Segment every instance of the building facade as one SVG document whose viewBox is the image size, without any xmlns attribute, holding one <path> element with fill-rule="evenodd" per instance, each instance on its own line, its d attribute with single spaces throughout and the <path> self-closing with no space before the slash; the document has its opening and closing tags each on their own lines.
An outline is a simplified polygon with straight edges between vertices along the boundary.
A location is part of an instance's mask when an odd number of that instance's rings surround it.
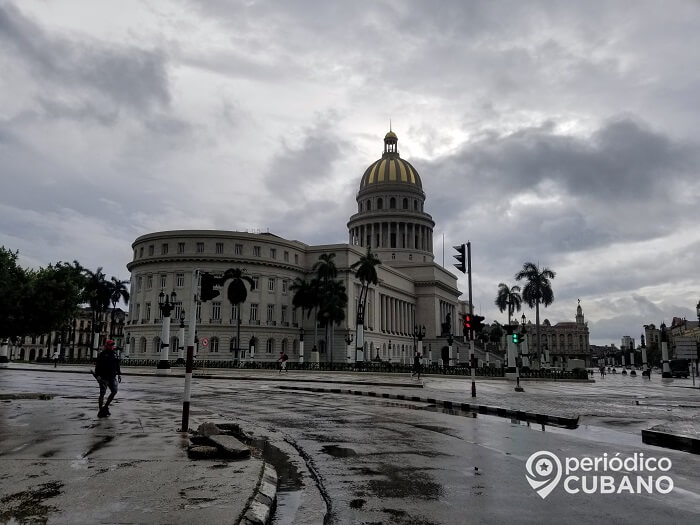
<svg viewBox="0 0 700 525">
<path fill-rule="evenodd" d="M 441 337 L 441 325 L 450 313 L 453 333 L 458 333 L 459 292 L 455 276 L 434 262 L 432 236 L 435 222 L 424 210 L 425 197 L 420 176 L 412 165 L 399 157 L 397 136 L 391 131 L 385 135 L 383 157 L 372 163 L 361 178 L 357 196 L 357 211 L 348 221 L 349 244 L 308 245 L 300 241 L 285 239 L 270 233 L 253 233 L 219 230 L 184 230 L 155 232 L 138 237 L 133 244 L 133 260 L 127 265 L 131 275 L 131 299 L 126 330 L 130 356 L 137 358 L 158 358 L 161 347 L 160 337 L 163 319 L 158 306 L 158 294 L 175 291 L 179 303 L 171 314 L 170 349 L 180 347 L 178 319 L 183 308 L 187 319 L 192 313 L 192 299 L 200 284 L 193 276 L 193 269 L 220 275 L 230 268 L 241 268 L 255 283 L 244 304 L 240 304 L 240 341 L 238 337 L 238 311 L 227 300 L 223 288 L 217 298 L 194 306 L 197 317 L 198 358 L 241 361 L 275 361 L 283 350 L 294 360 L 299 360 L 301 329 L 304 333 L 304 361 L 324 361 L 343 362 L 354 359 L 354 352 L 349 352 L 345 337 L 354 332 L 360 285 L 351 267 L 370 248 L 383 262 L 377 269 L 379 284 L 370 288 L 365 315 L 365 345 L 360 358 L 409 363 L 416 347 L 414 327 L 425 326 L 424 355 L 436 362 L 445 339 Z M 324 330 L 294 306 L 291 286 L 295 279 L 307 280 L 313 276 L 312 267 L 322 254 L 334 254 L 339 278 L 347 289 L 348 302 L 343 323 L 332 331 L 331 341 L 326 341 Z"/>
<path fill-rule="evenodd" d="M 576 311 L 575 321 L 561 322 L 552 325 L 548 319 L 544 320 L 540 328 L 540 333 L 542 352 L 549 352 L 551 365 L 555 367 L 566 367 L 566 362 L 570 359 L 577 359 L 584 360 L 587 366 L 591 366 L 590 342 L 588 325 L 585 321 L 582 308 L 579 301 Z M 527 332 L 531 338 L 530 353 L 540 354 L 537 348 L 535 325 L 529 322 Z"/>
</svg>

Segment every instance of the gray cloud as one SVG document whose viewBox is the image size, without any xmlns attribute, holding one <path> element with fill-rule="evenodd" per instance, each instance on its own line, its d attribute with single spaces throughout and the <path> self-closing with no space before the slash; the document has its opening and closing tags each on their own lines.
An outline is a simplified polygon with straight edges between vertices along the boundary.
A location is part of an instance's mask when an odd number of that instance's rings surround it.
<svg viewBox="0 0 700 525">
<path fill-rule="evenodd" d="M 0 41 L 6 53 L 12 52 L 11 57 L 37 78 L 40 91 L 37 95 L 45 109 L 49 109 L 53 116 L 57 115 L 56 109 L 62 109 L 63 113 L 94 112 L 97 120 L 103 121 L 102 116 L 123 109 L 138 113 L 148 111 L 154 107 L 166 107 L 170 101 L 165 59 L 161 53 L 128 46 L 110 46 L 98 40 L 79 41 L 48 31 L 26 16 L 13 4 L 2 4 L 0 8 Z M 71 103 L 62 102 L 61 97 L 71 98 Z M 104 105 L 112 106 L 105 110 Z"/>
</svg>

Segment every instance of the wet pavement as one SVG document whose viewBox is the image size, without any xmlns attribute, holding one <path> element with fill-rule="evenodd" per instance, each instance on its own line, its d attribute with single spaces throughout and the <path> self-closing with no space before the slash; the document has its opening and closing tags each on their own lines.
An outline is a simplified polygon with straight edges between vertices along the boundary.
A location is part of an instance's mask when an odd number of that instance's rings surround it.
<svg viewBox="0 0 700 525">
<path fill-rule="evenodd" d="M 269 461 L 279 468 L 280 482 L 275 523 L 365 523 L 416 524 L 581 522 L 586 523 L 697 523 L 700 519 L 700 457 L 642 444 L 638 428 L 674 421 L 696 421 L 698 391 L 678 387 L 678 382 L 650 387 L 641 383 L 615 381 L 590 383 L 524 382 L 525 394 L 510 393 L 513 385 L 505 381 L 482 381 L 477 384 L 478 402 L 523 409 L 543 407 L 565 413 L 583 410 L 588 421 L 576 430 L 541 427 L 489 416 L 461 414 L 426 403 L 395 401 L 352 396 L 280 390 L 271 375 L 254 381 L 196 379 L 193 385 L 192 412 L 215 421 L 236 423 L 258 450 L 255 458 Z M 43 454 L 69 447 L 63 462 L 105 459 L 113 469 L 93 463 L 89 475 L 101 469 L 129 471 L 107 453 L 114 444 L 115 429 L 89 428 L 103 423 L 88 413 L 97 392 L 83 374 L 11 370 L 0 374 L 0 392 L 61 393 L 52 400 L 14 400 L 0 403 L 0 460 L 3 470 L 0 487 L 3 509 L 35 490 L 50 522 L 64 522 L 52 507 L 59 508 L 81 490 L 90 493 L 89 484 L 67 492 L 59 475 L 20 479 L 20 473 L 5 474 L 7 461 L 21 460 L 32 469 L 42 468 Z M 527 483 L 524 464 L 532 453 L 545 449 L 563 456 L 629 455 L 638 452 L 671 459 L 675 489 L 669 494 L 566 494 L 560 487 L 543 500 Z M 124 413 L 120 428 L 136 446 L 131 453 L 144 471 L 172 461 L 172 476 L 179 476 L 175 451 L 182 452 L 177 432 L 183 379 L 126 375 L 109 423 Z M 420 395 L 471 402 L 468 379 L 427 377 Z M 172 496 L 170 501 L 130 503 L 132 522 L 152 522 L 151 516 L 163 512 L 177 523 L 183 495 Z M 5 446 L 5 436 L 20 432 L 21 425 L 43 425 L 58 432 L 44 432 L 38 444 L 25 437 Z M 127 473 L 100 499 L 102 507 L 129 497 Z M 229 467 L 210 468 L 213 478 L 200 478 L 205 488 L 211 485 L 222 492 L 237 476 L 225 477 Z M 374 386 L 377 391 L 417 393 L 414 386 Z M 75 523 L 89 522 L 93 515 L 74 512 Z M 141 424 L 151 439 L 129 437 L 139 432 Z M 75 425 L 61 429 L 69 417 L 77 417 Z M 390 382 L 407 381 L 415 380 L 392 377 Z M 163 461 L 147 461 L 150 453 Z M 4 498 L 24 493 L 8 503 Z M 36 422 L 23 420 L 30 413 Z M 199 516 L 189 523 L 205 522 Z M 48 411 L 39 407 L 54 403 Z"/>
</svg>

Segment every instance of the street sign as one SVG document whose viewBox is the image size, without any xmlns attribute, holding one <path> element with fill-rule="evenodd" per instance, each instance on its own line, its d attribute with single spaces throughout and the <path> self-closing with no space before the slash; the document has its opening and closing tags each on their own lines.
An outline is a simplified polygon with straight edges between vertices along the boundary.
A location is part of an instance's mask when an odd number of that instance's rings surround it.
<svg viewBox="0 0 700 525">
<path fill-rule="evenodd" d="M 675 352 L 674 357 L 677 359 L 697 359 L 697 347 L 695 339 L 689 336 L 677 336 L 675 339 Z"/>
<path fill-rule="evenodd" d="M 209 343 L 209 342 L 208 338 L 204 337 L 200 340 L 202 346 L 205 347 L 207 347 Z"/>
</svg>

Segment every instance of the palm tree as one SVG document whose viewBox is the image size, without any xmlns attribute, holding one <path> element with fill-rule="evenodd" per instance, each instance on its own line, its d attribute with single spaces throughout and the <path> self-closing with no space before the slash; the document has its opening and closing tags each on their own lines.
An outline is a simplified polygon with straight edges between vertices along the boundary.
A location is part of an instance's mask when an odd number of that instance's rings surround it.
<svg viewBox="0 0 700 525">
<path fill-rule="evenodd" d="M 116 309 L 116 305 L 121 299 L 125 303 L 123 304 L 128 305 L 130 298 L 130 294 L 127 285 L 130 281 L 126 280 L 120 280 L 113 276 L 112 276 L 110 281 L 106 282 L 106 286 L 109 293 L 109 300 L 112 305 L 110 331 L 112 331 L 114 326 L 115 320 L 114 318 Z"/>
<path fill-rule="evenodd" d="M 521 290 L 519 286 L 515 285 L 511 287 L 504 283 L 499 283 L 497 296 L 495 300 L 495 304 L 499 309 L 500 312 L 504 312 L 508 308 L 508 325 L 511 325 L 511 317 L 514 311 L 520 311 L 522 302 L 521 293 L 520 295 Z"/>
<path fill-rule="evenodd" d="M 110 302 L 111 293 L 109 287 L 109 283 L 106 279 L 106 275 L 102 272 L 102 267 L 98 267 L 95 273 L 88 269 L 82 269 L 87 280 L 84 292 L 86 302 L 90 305 L 92 316 L 92 338 L 91 342 L 93 358 L 96 358 L 96 341 L 99 336 L 100 330 L 99 325 L 102 313 L 108 309 Z"/>
<path fill-rule="evenodd" d="M 318 321 L 325 327 L 327 346 L 327 360 L 330 361 L 333 349 L 333 331 L 335 325 L 341 323 L 345 318 L 345 308 L 347 305 L 348 299 L 345 286 L 341 281 L 331 280 L 322 287 L 317 316 Z"/>
<path fill-rule="evenodd" d="M 554 297 L 550 280 L 555 278 L 555 272 L 550 269 L 545 267 L 541 269 L 534 263 L 530 262 L 526 262 L 521 270 L 515 275 L 515 279 L 519 281 L 524 279 L 528 281 L 523 288 L 522 297 L 529 307 L 536 309 L 536 330 L 537 348 L 536 353 L 540 353 L 540 326 L 539 307 L 541 303 L 545 308 L 553 303 Z"/>
<path fill-rule="evenodd" d="M 297 276 L 289 288 L 294 294 L 292 302 L 294 308 L 301 308 L 303 318 L 305 310 L 308 318 L 313 310 L 318 307 L 319 301 L 319 283 L 316 278 L 308 282 L 298 277 Z M 315 348 L 317 337 L 317 323 L 314 321 L 314 346 Z"/>
<path fill-rule="evenodd" d="M 334 260 L 336 253 L 330 253 L 328 254 L 322 254 L 317 262 L 312 266 L 312 271 L 316 272 L 318 279 L 325 283 L 336 278 L 338 272 Z"/>
<path fill-rule="evenodd" d="M 237 335 L 236 339 L 237 349 L 240 349 L 240 305 L 246 301 L 248 291 L 245 284 L 246 282 L 250 285 L 251 289 L 254 284 L 253 279 L 244 274 L 245 270 L 237 268 L 232 268 L 225 271 L 223 276 L 222 283 L 231 278 L 232 280 L 227 289 L 227 298 L 232 305 L 236 306 L 237 318 Z"/>
<path fill-rule="evenodd" d="M 359 279 L 362 285 L 358 302 L 357 322 L 358 326 L 364 324 L 364 314 L 366 310 L 366 303 L 370 284 L 378 285 L 378 277 L 376 267 L 381 264 L 380 260 L 375 254 L 371 253 L 371 249 L 368 245 L 366 254 L 357 261 L 351 265 L 351 269 L 356 270 L 355 277 Z"/>
</svg>

